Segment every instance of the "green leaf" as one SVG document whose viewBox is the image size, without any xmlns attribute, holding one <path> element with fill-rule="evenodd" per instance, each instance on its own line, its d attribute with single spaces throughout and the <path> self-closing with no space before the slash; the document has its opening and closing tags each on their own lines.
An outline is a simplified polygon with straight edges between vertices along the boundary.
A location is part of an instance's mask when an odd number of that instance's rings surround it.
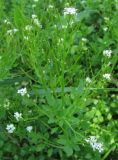
<svg viewBox="0 0 118 160">
<path fill-rule="evenodd" d="M 64 146 L 64 148 L 63 148 L 67 155 L 67 156 L 71 156 L 73 153 L 73 149 L 72 148 L 68 146 Z"/>
</svg>

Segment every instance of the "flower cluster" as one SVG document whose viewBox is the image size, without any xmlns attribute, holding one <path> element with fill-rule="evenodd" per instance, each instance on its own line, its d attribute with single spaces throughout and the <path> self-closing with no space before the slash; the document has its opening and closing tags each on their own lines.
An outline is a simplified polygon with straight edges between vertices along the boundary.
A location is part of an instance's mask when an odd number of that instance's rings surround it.
<svg viewBox="0 0 118 160">
<path fill-rule="evenodd" d="M 13 133 L 16 128 L 14 125 L 15 124 L 8 124 L 6 128 L 6 129 L 8 132 L 9 133 Z M 14 116 L 17 121 L 20 121 L 22 118 L 22 113 L 16 112 L 15 111 Z M 27 126 L 26 129 L 29 133 L 30 132 L 33 130 L 33 127 L 31 126 Z"/>
<path fill-rule="evenodd" d="M 64 15 L 70 15 L 68 14 L 73 15 L 77 14 L 77 9 L 72 7 L 70 7 L 66 8 L 68 7 L 64 8 Z"/>
<path fill-rule="evenodd" d="M 51 9 L 55 7 L 53 5 L 49 5 L 48 8 L 52 8 Z"/>
<path fill-rule="evenodd" d="M 83 37 L 81 40 L 84 42 L 87 42 L 87 39 Z"/>
<path fill-rule="evenodd" d="M 108 22 L 109 21 L 109 17 L 104 17 L 105 22 Z"/>
<path fill-rule="evenodd" d="M 105 73 L 107 74 L 103 74 L 103 78 L 107 79 L 105 80 L 110 80 L 111 78 L 111 74 L 109 73 Z"/>
<path fill-rule="evenodd" d="M 33 128 L 32 126 L 27 126 L 26 129 L 28 132 L 31 132 Z"/>
<path fill-rule="evenodd" d="M 9 99 L 5 99 L 3 107 L 7 109 L 9 109 L 10 103 Z"/>
<path fill-rule="evenodd" d="M 87 140 L 86 138 L 86 142 L 90 144 L 94 151 L 97 150 L 101 153 L 104 149 L 103 148 L 103 144 L 102 143 L 98 143 L 97 140 L 98 139 L 94 136 L 90 136 Z"/>
<path fill-rule="evenodd" d="M 104 50 L 103 53 L 103 55 L 109 58 L 111 57 L 112 51 L 113 50 Z"/>
<path fill-rule="evenodd" d="M 22 88 L 20 89 L 16 92 L 22 96 L 26 95 L 27 93 L 27 89 L 26 88 Z"/>
<path fill-rule="evenodd" d="M 7 25 L 11 24 L 10 21 L 9 21 L 6 19 L 3 21 L 5 25 L 6 23 Z"/>
<path fill-rule="evenodd" d="M 15 112 L 14 115 L 14 116 L 18 122 L 21 118 L 22 120 L 22 113 Z"/>
<path fill-rule="evenodd" d="M 37 17 L 37 15 L 33 14 L 32 17 L 33 23 L 39 27 L 42 28 L 42 26 Z"/>
<path fill-rule="evenodd" d="M 29 40 L 29 37 L 27 36 L 22 37 L 25 39 L 23 40 Z"/>
<path fill-rule="evenodd" d="M 104 27 L 103 30 L 106 32 L 108 29 L 108 27 Z"/>
<path fill-rule="evenodd" d="M 30 25 L 26 25 L 25 28 L 26 31 L 31 31 L 33 27 Z"/>
<path fill-rule="evenodd" d="M 11 29 L 7 31 L 7 35 L 13 36 L 12 35 L 17 32 L 18 32 L 18 29 L 14 28 L 15 29 Z"/>
<path fill-rule="evenodd" d="M 89 78 L 91 77 L 86 77 L 86 81 L 87 83 L 91 83 L 93 81 Z"/>
<path fill-rule="evenodd" d="M 14 125 L 15 124 L 8 124 L 6 128 L 6 129 L 8 132 L 9 133 L 13 133 L 16 128 Z M 33 130 L 33 127 L 31 126 L 27 126 L 26 129 L 29 133 L 30 132 Z"/>
<path fill-rule="evenodd" d="M 6 128 L 6 129 L 8 132 L 9 133 L 13 133 L 16 128 L 15 128 L 14 124 L 8 124 Z"/>
</svg>

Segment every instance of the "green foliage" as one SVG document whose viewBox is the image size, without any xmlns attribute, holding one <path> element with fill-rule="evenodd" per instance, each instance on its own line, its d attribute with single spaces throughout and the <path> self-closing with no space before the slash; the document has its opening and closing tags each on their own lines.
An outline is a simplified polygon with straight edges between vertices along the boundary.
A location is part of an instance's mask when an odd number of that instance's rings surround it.
<svg viewBox="0 0 118 160">
<path fill-rule="evenodd" d="M 118 77 L 117 68 L 118 36 L 118 2 L 109 0 L 88 0 L 84 1 L 78 0 L 57 0 L 59 1 L 51 0 L 37 0 L 19 0 L 21 1 L 11 0 L 8 1 L 2 0 L 0 2 L 0 81 L 0 160 L 19 160 L 23 159 L 32 160 L 79 160 L 116 160 L 118 156 L 118 120 L 118 109 L 117 111 L 118 101 L 117 90 L 118 84 L 117 79 Z M 64 7 L 73 7 L 77 9 L 77 14 L 69 15 L 64 15 Z M 93 147 L 89 139 L 92 136 L 96 137 L 96 141 Z M 99 146 L 96 150 L 95 145 L 101 144 L 103 149 L 101 152 Z"/>
</svg>

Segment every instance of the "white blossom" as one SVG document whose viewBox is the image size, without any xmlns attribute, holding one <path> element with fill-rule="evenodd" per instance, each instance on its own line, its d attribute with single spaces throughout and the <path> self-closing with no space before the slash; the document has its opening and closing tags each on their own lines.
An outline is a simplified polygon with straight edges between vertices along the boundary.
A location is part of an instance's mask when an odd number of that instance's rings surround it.
<svg viewBox="0 0 118 160">
<path fill-rule="evenodd" d="M 109 58 L 111 57 L 112 51 L 113 50 L 104 50 L 103 53 L 103 55 Z"/>
<path fill-rule="evenodd" d="M 31 31 L 33 27 L 30 25 L 26 25 L 25 28 L 26 31 Z"/>
<path fill-rule="evenodd" d="M 55 7 L 53 5 L 49 5 L 48 8 L 52 8 L 51 9 Z"/>
<path fill-rule="evenodd" d="M 100 143 L 97 142 L 97 138 L 94 136 L 90 136 L 89 138 L 85 140 L 86 142 L 90 144 L 94 151 L 97 150 L 101 153 L 104 149 L 103 150 L 103 145 L 104 144 Z"/>
<path fill-rule="evenodd" d="M 36 19 L 37 17 L 37 15 L 33 14 L 32 17 L 32 19 Z"/>
<path fill-rule="evenodd" d="M 15 128 L 14 124 L 8 124 L 6 128 L 6 129 L 8 132 L 9 133 L 13 133 L 15 129 Z"/>
<path fill-rule="evenodd" d="M 59 38 L 58 41 L 57 45 L 58 43 L 58 45 L 64 41 L 64 39 L 63 38 Z"/>
<path fill-rule="evenodd" d="M 14 33 L 18 32 L 18 29 L 14 28 L 14 29 L 7 30 L 7 35 L 8 35 L 12 36 Z"/>
<path fill-rule="evenodd" d="M 32 110 L 27 111 L 30 113 L 32 113 Z"/>
<path fill-rule="evenodd" d="M 95 99 L 93 103 L 96 105 L 97 105 L 99 101 L 96 99 Z"/>
<path fill-rule="evenodd" d="M 9 24 L 11 23 L 9 22 L 6 18 L 3 22 L 8 25 Z"/>
<path fill-rule="evenodd" d="M 86 77 L 86 81 L 87 83 L 91 83 L 93 81 L 89 78 L 91 77 Z"/>
<path fill-rule="evenodd" d="M 9 109 L 10 103 L 9 99 L 5 99 L 5 101 L 3 107 L 7 109 Z"/>
<path fill-rule="evenodd" d="M 34 14 L 32 15 L 32 19 L 34 23 L 34 24 L 41 28 L 42 28 L 42 26 L 40 22 L 37 17 L 38 16 Z"/>
<path fill-rule="evenodd" d="M 17 30 L 19 29 L 14 28 L 13 31 L 14 33 L 19 31 Z"/>
<path fill-rule="evenodd" d="M 70 15 L 76 14 L 77 10 L 76 8 L 70 7 L 65 7 L 64 10 L 64 15 L 67 15 L 72 14 Z"/>
<path fill-rule="evenodd" d="M 20 83 L 18 82 L 13 83 L 16 85 L 17 85 Z"/>
<path fill-rule="evenodd" d="M 15 111 L 14 116 L 18 122 L 21 118 L 22 120 L 22 113 L 16 112 Z"/>
<path fill-rule="evenodd" d="M 27 126 L 26 129 L 28 132 L 31 132 L 33 128 L 32 126 Z"/>
<path fill-rule="evenodd" d="M 35 19 L 33 20 L 34 24 L 35 24 L 39 27 L 42 28 L 42 26 L 38 19 Z"/>
<path fill-rule="evenodd" d="M 87 39 L 86 38 L 82 38 L 83 43 L 84 42 L 87 42 Z"/>
<path fill-rule="evenodd" d="M 103 78 L 107 79 L 105 80 L 110 80 L 111 78 L 111 74 L 109 73 L 105 73 L 104 75 L 103 73 Z"/>
<path fill-rule="evenodd" d="M 12 35 L 13 33 L 13 31 L 12 30 L 8 30 L 7 33 L 7 35 Z"/>
<path fill-rule="evenodd" d="M 27 89 L 26 88 L 22 88 L 18 90 L 17 92 L 19 95 L 20 93 L 22 97 L 23 96 L 27 94 Z"/>
<path fill-rule="evenodd" d="M 109 17 L 104 17 L 104 19 L 106 22 L 109 21 Z"/>
<path fill-rule="evenodd" d="M 108 29 L 108 27 L 104 27 L 103 30 L 106 32 Z"/>
<path fill-rule="evenodd" d="M 29 37 L 27 36 L 22 37 L 26 40 L 29 40 Z"/>
<path fill-rule="evenodd" d="M 68 27 L 67 25 L 62 25 L 62 29 L 64 29 Z"/>
</svg>

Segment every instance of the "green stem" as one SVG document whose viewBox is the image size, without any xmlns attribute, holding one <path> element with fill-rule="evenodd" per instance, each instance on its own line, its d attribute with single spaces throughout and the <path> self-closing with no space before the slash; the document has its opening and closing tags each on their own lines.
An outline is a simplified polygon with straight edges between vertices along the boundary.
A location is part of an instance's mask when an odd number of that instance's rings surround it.
<svg viewBox="0 0 118 160">
<path fill-rule="evenodd" d="M 115 146 L 114 146 L 108 150 L 101 160 L 105 160 L 107 158 L 111 151 L 115 149 Z"/>
</svg>

